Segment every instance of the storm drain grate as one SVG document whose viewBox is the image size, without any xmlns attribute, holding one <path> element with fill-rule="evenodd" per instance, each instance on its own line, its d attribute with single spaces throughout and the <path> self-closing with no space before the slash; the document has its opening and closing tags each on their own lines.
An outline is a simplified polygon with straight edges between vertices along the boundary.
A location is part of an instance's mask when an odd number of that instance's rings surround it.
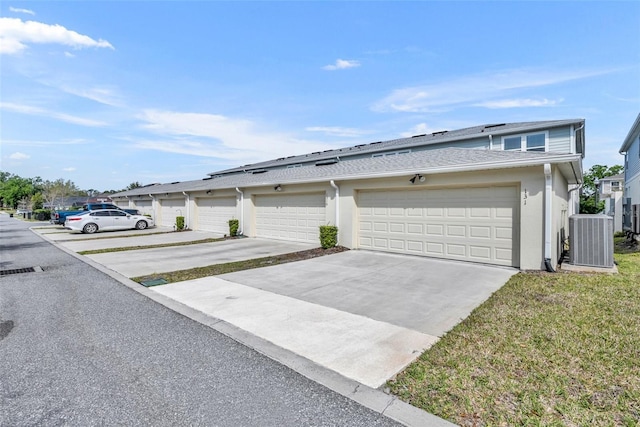
<svg viewBox="0 0 640 427">
<path fill-rule="evenodd" d="M 168 283 L 165 279 L 161 278 L 157 278 L 159 279 L 156 279 L 145 281 L 140 282 L 143 286 L 148 287 L 156 286 L 161 285 Z"/>
<path fill-rule="evenodd" d="M 37 266 L 38 267 L 29 267 L 16 269 L 4 270 L 0 270 L 0 276 L 1 276 L 24 273 L 30 273 L 38 271 L 38 272 L 42 272 L 42 268 Z"/>
</svg>

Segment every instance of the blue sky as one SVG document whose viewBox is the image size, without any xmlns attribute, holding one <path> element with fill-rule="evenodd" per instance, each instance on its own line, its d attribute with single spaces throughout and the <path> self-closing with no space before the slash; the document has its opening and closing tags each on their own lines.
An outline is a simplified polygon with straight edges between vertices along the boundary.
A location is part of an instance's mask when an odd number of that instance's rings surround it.
<svg viewBox="0 0 640 427">
<path fill-rule="evenodd" d="M 618 151 L 640 109 L 640 2 L 478 2 L 352 2 L 74 1 L 3 1 L 0 7 L 0 111 L 1 169 L 21 176 L 73 180 L 82 189 L 118 190 L 137 180 L 143 184 L 200 179 L 213 171 L 274 158 L 486 123 L 586 118 L 587 168 L 594 164 L 623 164 Z"/>
</svg>

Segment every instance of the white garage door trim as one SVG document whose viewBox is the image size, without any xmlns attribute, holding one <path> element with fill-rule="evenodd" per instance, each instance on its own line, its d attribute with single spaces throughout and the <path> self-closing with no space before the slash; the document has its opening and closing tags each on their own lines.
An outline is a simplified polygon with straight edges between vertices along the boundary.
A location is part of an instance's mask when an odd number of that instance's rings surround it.
<svg viewBox="0 0 640 427">
<path fill-rule="evenodd" d="M 196 227 L 198 230 L 214 232 L 229 235 L 229 226 L 228 221 L 237 217 L 237 201 L 236 197 L 218 197 L 214 198 L 196 198 Z"/>
<path fill-rule="evenodd" d="M 186 216 L 186 207 L 184 199 L 160 199 L 160 208 L 161 224 L 162 226 L 173 227 L 176 223 L 176 216 Z"/>
<path fill-rule="evenodd" d="M 260 195 L 255 196 L 255 222 L 256 236 L 266 238 L 313 243 L 319 243 L 319 226 L 326 223 L 326 206 L 325 193 L 308 193 L 304 194 Z"/>
<path fill-rule="evenodd" d="M 360 191 L 358 195 L 358 244 L 359 248 L 510 266 L 519 267 L 519 192 L 516 186 L 494 187 L 409 190 Z"/>
</svg>

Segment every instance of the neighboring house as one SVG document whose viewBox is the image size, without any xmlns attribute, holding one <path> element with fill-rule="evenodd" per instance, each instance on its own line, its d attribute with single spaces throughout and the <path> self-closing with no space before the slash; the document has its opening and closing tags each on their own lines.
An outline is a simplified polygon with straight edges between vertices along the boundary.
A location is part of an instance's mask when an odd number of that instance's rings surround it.
<svg viewBox="0 0 640 427">
<path fill-rule="evenodd" d="M 211 173 L 201 180 L 147 186 L 110 195 L 116 204 L 137 208 L 153 215 L 158 225 L 173 226 L 177 216 L 184 216 L 189 228 L 228 234 L 228 219 L 239 218 L 241 231 L 245 236 L 318 243 L 318 226 L 331 224 L 339 227 L 339 244 L 354 249 L 365 249 L 502 265 L 528 269 L 554 268 L 561 256 L 569 215 L 575 213 L 578 200 L 577 189 L 582 182 L 582 159 L 584 155 L 584 119 L 486 125 L 446 132 L 440 132 L 276 159 Z"/>
<path fill-rule="evenodd" d="M 621 231 L 623 230 L 623 205 L 624 173 L 613 176 L 605 177 L 597 181 L 598 200 L 605 202 L 604 213 L 614 218 L 614 232 Z"/>
<path fill-rule="evenodd" d="M 623 229 L 632 231 L 637 234 L 640 234 L 640 113 L 636 119 L 621 147 L 619 152 L 625 156 L 624 171 L 624 186 L 623 203 L 624 207 L 623 224 Z"/>
</svg>

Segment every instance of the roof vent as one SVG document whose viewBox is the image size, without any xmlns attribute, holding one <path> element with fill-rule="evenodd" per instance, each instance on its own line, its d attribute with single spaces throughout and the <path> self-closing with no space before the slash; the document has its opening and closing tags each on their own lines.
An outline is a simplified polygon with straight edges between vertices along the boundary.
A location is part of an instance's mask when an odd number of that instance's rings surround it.
<svg viewBox="0 0 640 427">
<path fill-rule="evenodd" d="M 181 182 L 179 181 L 174 182 L 170 183 L 173 185 L 173 184 L 177 184 Z"/>
<path fill-rule="evenodd" d="M 426 134 L 421 134 L 419 135 L 415 135 L 410 138 L 416 138 L 426 136 Z"/>
<path fill-rule="evenodd" d="M 315 163 L 315 166 L 320 166 L 334 164 L 338 162 L 338 160 L 337 158 L 334 158 L 330 159 L 319 161 Z"/>
<path fill-rule="evenodd" d="M 358 148 L 366 146 L 366 144 L 359 144 L 354 146 L 356 147 L 357 148 Z"/>
<path fill-rule="evenodd" d="M 285 157 L 281 157 L 281 158 L 276 159 L 276 161 L 281 161 L 285 159 Z"/>
<path fill-rule="evenodd" d="M 502 123 L 498 124 L 493 124 L 485 125 L 483 129 L 488 129 L 498 127 L 505 126 L 505 123 Z"/>
<path fill-rule="evenodd" d="M 434 132 L 430 135 L 435 136 L 442 135 L 446 133 L 448 133 L 448 131 L 446 130 L 442 131 Z"/>
<path fill-rule="evenodd" d="M 255 174 L 259 174 L 267 172 L 267 169 L 257 169 L 255 170 L 249 171 L 250 173 Z"/>
<path fill-rule="evenodd" d="M 209 176 L 209 177 L 204 178 L 201 180 L 210 180 L 214 178 L 213 176 Z"/>
</svg>

